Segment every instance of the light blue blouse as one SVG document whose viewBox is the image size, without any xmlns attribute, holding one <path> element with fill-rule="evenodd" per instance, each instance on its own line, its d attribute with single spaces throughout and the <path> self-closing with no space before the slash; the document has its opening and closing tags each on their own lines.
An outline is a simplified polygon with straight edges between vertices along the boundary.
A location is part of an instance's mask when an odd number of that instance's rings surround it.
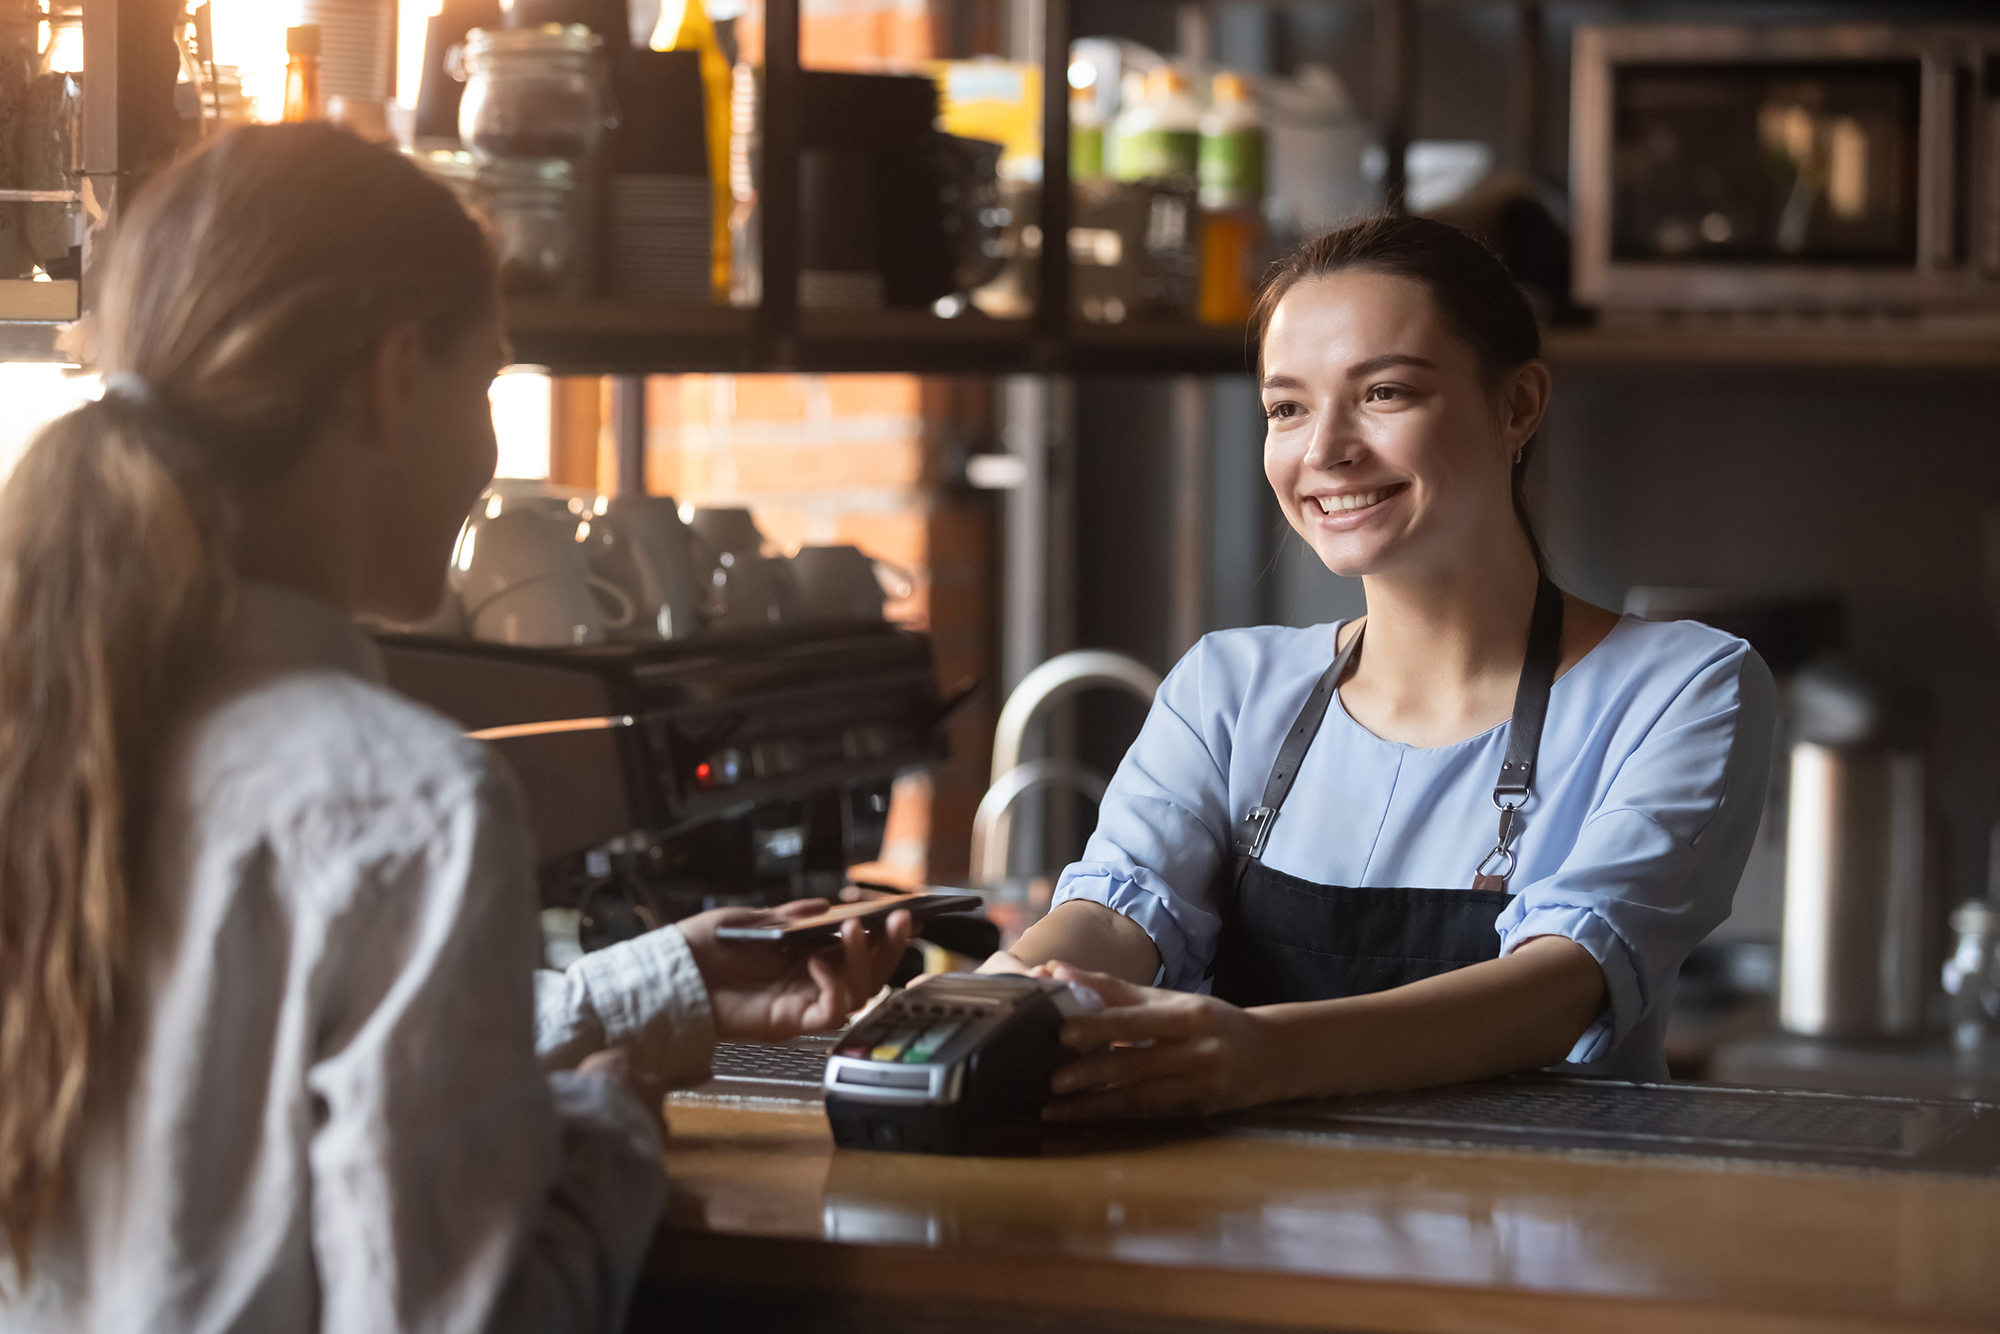
<svg viewBox="0 0 2000 1334">
<path fill-rule="evenodd" d="M 1561 934 L 1582 944 L 1604 969 L 1609 1005 L 1568 1056 L 1573 1072 L 1628 1079 L 1664 1079 L 1662 1040 L 1679 967 L 1690 949 L 1725 919 L 1760 819 L 1774 740 L 1775 696 L 1769 670 L 1744 641 L 1694 622 L 1655 623 L 1626 618 L 1553 686 L 1531 797 L 1517 822 L 1514 898 L 1497 921 L 1503 953 L 1533 936 Z M 1336 623 L 1304 628 L 1261 627 L 1208 634 L 1170 673 L 1110 786 L 1083 859 L 1064 870 L 1054 898 L 1101 902 L 1142 925 L 1161 952 L 1160 986 L 1204 992 L 1220 926 L 1211 892 L 1238 823 L 1260 799 L 1281 738 L 1336 651 Z M 1491 800 L 1510 725 L 1432 750 L 1383 740 L 1356 723 L 1335 700 L 1273 827 L 1262 860 L 1276 870 L 1328 885 L 1470 888 L 1476 865 L 1494 843 L 1498 818 Z"/>
</svg>

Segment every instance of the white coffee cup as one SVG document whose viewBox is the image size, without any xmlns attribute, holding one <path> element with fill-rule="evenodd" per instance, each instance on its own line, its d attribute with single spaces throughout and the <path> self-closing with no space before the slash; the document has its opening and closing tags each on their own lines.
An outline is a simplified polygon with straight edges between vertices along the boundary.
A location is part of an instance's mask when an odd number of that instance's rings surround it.
<svg viewBox="0 0 2000 1334">
<path fill-rule="evenodd" d="M 621 588 L 592 574 L 578 536 L 589 535 L 580 523 L 526 507 L 469 520 L 453 570 L 453 582 L 463 604 L 470 633 L 477 639 L 522 646 L 561 646 L 602 643 L 608 630 L 629 625 L 635 610 L 632 599 Z M 600 595 L 612 609 L 607 618 Z"/>
<path fill-rule="evenodd" d="M 798 591 L 802 616 L 806 619 L 882 619 L 884 604 L 889 595 L 885 585 L 884 574 L 896 580 L 901 598 L 910 595 L 912 581 L 904 571 L 872 558 L 852 545 L 803 546 L 790 559 L 791 574 Z"/>
<path fill-rule="evenodd" d="M 766 628 L 797 620 L 798 596 L 788 560 L 725 551 L 717 557 L 718 562 L 711 576 L 713 598 L 710 604 L 710 627 L 719 630 L 740 630 Z"/>
<path fill-rule="evenodd" d="M 762 555 L 765 540 L 748 509 L 739 507 L 693 507 L 687 515 L 688 526 L 713 551 L 743 557 Z"/>
<path fill-rule="evenodd" d="M 687 639 L 702 630 L 703 576 L 697 570 L 689 548 L 689 535 L 672 498 L 641 495 L 623 495 L 611 498 L 604 513 L 595 520 L 588 551 L 592 571 L 626 591 L 636 608 L 623 637 L 635 639 Z"/>
</svg>

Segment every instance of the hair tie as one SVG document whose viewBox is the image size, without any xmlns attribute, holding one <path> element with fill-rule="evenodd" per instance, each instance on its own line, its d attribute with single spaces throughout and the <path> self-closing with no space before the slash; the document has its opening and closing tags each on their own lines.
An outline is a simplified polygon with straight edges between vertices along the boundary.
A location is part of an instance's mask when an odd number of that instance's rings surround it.
<svg viewBox="0 0 2000 1334">
<path fill-rule="evenodd" d="M 104 376 L 102 382 L 102 397 L 117 399 L 138 410 L 158 414 L 164 409 L 160 396 L 148 380 L 134 372 L 120 371 Z"/>
<path fill-rule="evenodd" d="M 151 382 L 135 372 L 121 371 L 104 375 L 101 386 L 101 400 L 114 404 L 152 427 L 137 433 L 144 446 L 176 477 L 204 470 L 210 466 L 203 453 L 192 445 L 182 416 L 163 397 Z"/>
</svg>

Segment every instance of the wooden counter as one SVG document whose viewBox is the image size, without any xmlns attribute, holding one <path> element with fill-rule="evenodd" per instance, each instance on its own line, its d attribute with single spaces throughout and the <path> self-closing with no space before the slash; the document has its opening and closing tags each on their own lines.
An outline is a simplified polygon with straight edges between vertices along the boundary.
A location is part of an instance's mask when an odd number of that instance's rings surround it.
<svg viewBox="0 0 2000 1334">
<path fill-rule="evenodd" d="M 1343 1146 L 1221 1134 L 1173 1138 L 1124 1130 L 1075 1135 L 1036 1159 L 961 1159 L 834 1150 L 818 1108 L 671 1106 L 668 1209 L 634 1313 L 631 1329 L 825 1332 L 1174 1331 L 1298 1328 L 1362 1331 L 1847 1331 L 2000 1329 L 2000 1180 L 1571 1154 Z"/>
</svg>

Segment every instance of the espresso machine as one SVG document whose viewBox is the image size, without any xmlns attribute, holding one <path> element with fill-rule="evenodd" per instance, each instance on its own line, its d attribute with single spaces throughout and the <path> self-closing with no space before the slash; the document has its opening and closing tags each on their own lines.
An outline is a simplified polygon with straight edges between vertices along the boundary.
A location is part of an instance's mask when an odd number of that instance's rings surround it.
<svg viewBox="0 0 2000 1334">
<path fill-rule="evenodd" d="M 928 638 L 879 620 L 839 620 L 657 642 L 530 647 L 380 630 L 376 634 L 392 687 L 440 711 L 500 752 L 519 779 L 536 848 L 543 907 L 578 909 L 582 947 L 590 950 L 715 905 L 761 906 L 838 892 L 848 866 L 876 859 L 882 846 L 893 778 L 945 758 L 944 724 L 957 702 L 939 697 Z"/>
</svg>

